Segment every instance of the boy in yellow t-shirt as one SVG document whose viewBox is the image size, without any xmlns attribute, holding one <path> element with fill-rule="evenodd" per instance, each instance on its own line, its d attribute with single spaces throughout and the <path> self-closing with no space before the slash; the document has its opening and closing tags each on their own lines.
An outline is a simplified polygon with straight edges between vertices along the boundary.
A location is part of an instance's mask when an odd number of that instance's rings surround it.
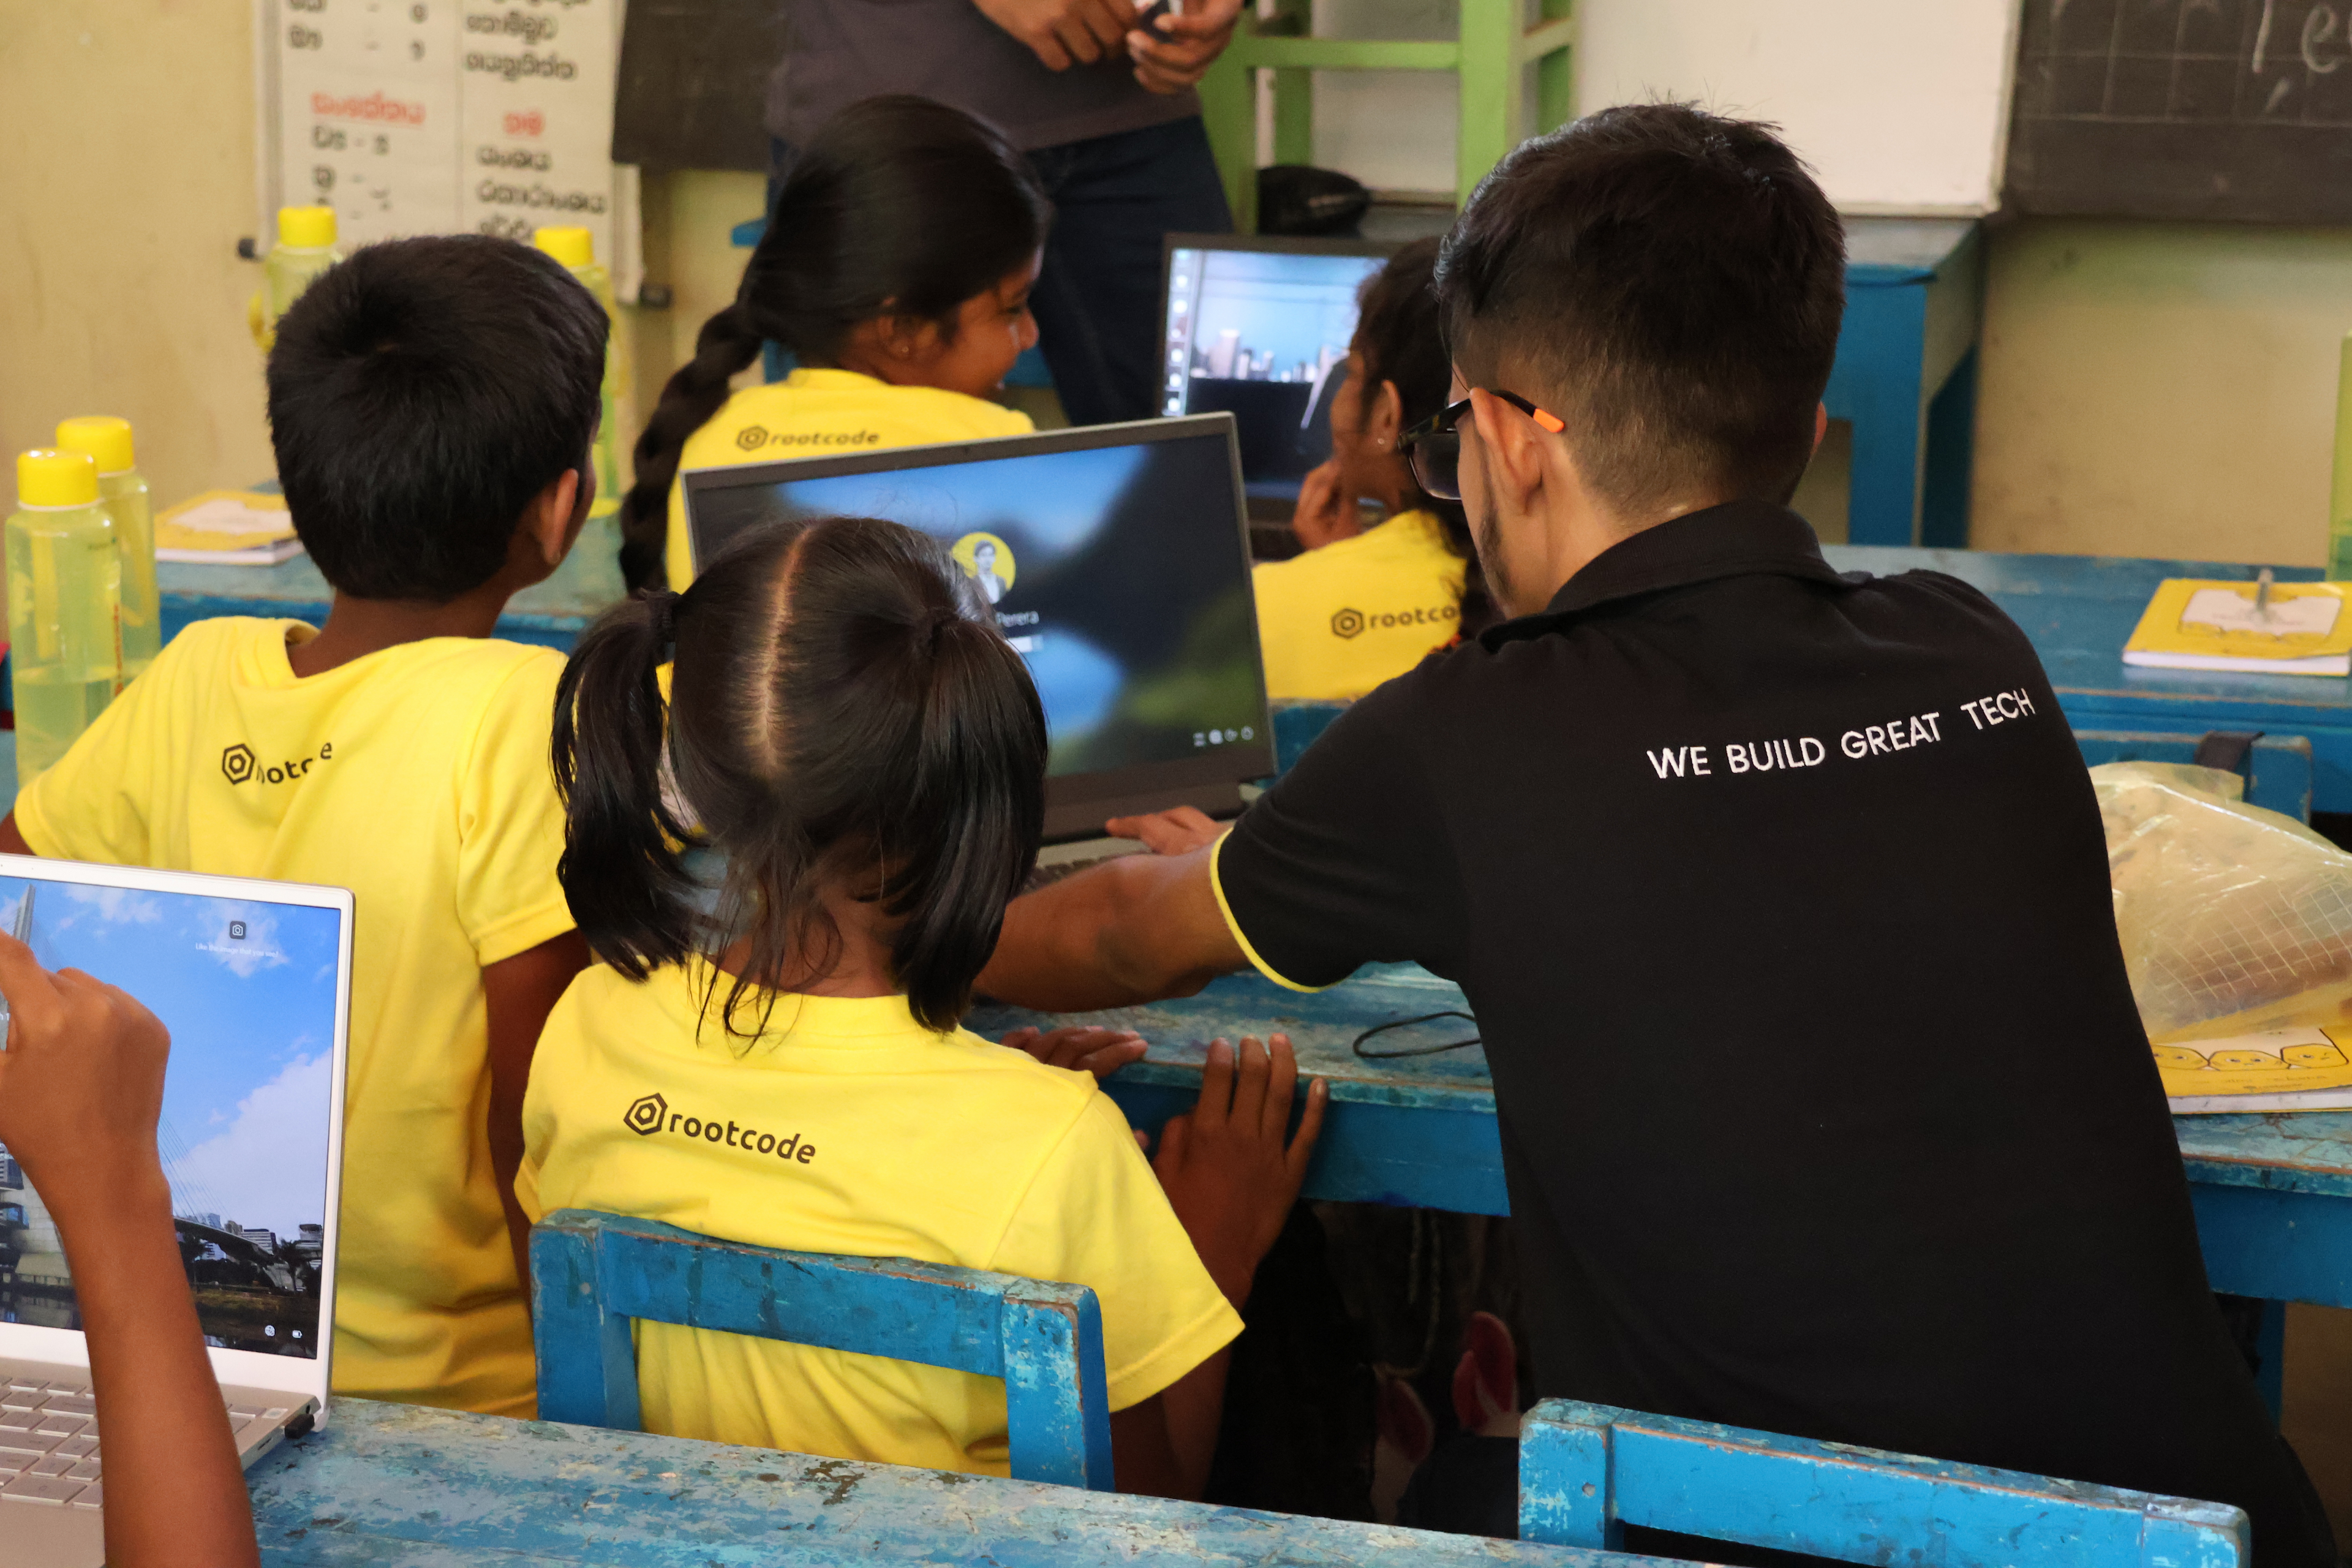
<svg viewBox="0 0 2352 1568">
<path fill-rule="evenodd" d="M 1397 446 L 1400 432 L 1444 408 L 1451 374 L 1431 289 L 1438 243 L 1433 237 L 1406 246 L 1365 286 L 1346 374 L 1331 402 L 1332 458 L 1307 478 L 1292 524 L 1306 551 L 1293 559 L 1258 564 L 1253 578 L 1270 697 L 1352 701 L 1461 636 L 1474 635 L 1494 617 L 1459 503 L 1434 501 L 1422 493 Z M 1370 530 L 1360 528 L 1359 498 L 1378 501 L 1388 516 Z"/>
<path fill-rule="evenodd" d="M 267 372 L 273 443 L 294 526 L 335 595 L 324 626 L 246 617 L 200 621 L 180 635 L 0 823 L 0 847 L 55 857 L 344 886 L 357 895 L 333 1383 L 336 1392 L 524 1416 L 535 1407 L 530 1323 L 519 1264 L 527 1226 L 511 1194 L 530 1058 L 548 1010 L 587 958 L 555 874 L 564 840 L 548 752 L 560 656 L 489 637 L 507 598 L 560 564 L 589 508 L 607 319 L 593 297 L 546 256 L 509 241 L 452 236 L 363 247 L 317 281 L 282 319 Z"/>
<path fill-rule="evenodd" d="M 871 98 L 839 112 L 797 154 L 744 273 L 736 300 L 703 324 L 694 359 L 672 375 L 635 450 L 635 482 L 622 505 L 623 573 L 632 589 L 661 581 L 682 592 L 692 577 L 680 471 L 1025 434 L 1034 428 L 1027 416 L 987 400 L 1038 332 L 1027 301 L 1039 268 L 1050 205 L 1024 157 L 989 125 L 958 110 L 919 97 Z M 730 379 L 753 364 L 769 341 L 789 349 L 802 366 L 782 382 L 730 393 Z"/>
</svg>

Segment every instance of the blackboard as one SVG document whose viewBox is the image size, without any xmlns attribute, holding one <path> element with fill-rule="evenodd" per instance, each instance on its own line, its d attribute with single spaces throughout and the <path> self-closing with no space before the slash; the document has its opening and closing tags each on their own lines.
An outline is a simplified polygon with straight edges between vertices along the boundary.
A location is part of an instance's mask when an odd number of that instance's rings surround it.
<svg viewBox="0 0 2352 1568">
<path fill-rule="evenodd" d="M 2352 222 L 2352 0 L 2024 0 L 2004 205 L 2023 213 L 2313 224 Z"/>
<path fill-rule="evenodd" d="M 769 167 L 769 136 L 762 125 L 766 80 L 783 55 L 786 37 L 785 0 L 629 0 L 619 61 L 613 147 L 613 162 L 658 169 L 729 169 L 764 173 Z"/>
</svg>

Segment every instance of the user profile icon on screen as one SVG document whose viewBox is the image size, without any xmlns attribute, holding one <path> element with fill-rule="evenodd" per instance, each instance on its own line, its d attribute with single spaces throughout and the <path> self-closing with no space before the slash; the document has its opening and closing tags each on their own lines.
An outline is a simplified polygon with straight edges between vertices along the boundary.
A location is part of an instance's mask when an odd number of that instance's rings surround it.
<svg viewBox="0 0 2352 1568">
<path fill-rule="evenodd" d="M 951 548 L 951 555 L 968 577 L 973 579 L 991 605 L 999 603 L 1013 584 L 1017 568 L 1012 550 L 1001 537 L 983 531 L 974 531 L 959 538 Z"/>
</svg>

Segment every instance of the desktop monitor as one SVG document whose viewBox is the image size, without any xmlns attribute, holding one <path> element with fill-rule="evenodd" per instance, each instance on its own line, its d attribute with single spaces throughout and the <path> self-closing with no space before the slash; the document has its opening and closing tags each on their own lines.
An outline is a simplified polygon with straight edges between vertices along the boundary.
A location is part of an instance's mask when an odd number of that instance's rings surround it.
<svg viewBox="0 0 2352 1568">
<path fill-rule="evenodd" d="M 1394 247 L 1361 241 L 1231 236 L 1170 235 L 1165 241 L 1160 410 L 1167 416 L 1228 411 L 1235 416 L 1244 479 L 1252 497 L 1295 498 L 1301 479 L 1330 455 L 1329 399 L 1344 379 L 1345 362 L 1357 321 L 1359 293 Z"/>
<path fill-rule="evenodd" d="M 689 540 L 698 572 L 744 528 L 772 521 L 857 514 L 898 521 L 938 540 L 990 605 L 1034 679 L 1047 719 L 1050 743 L 1045 830 L 1049 842 L 1097 837 L 1109 816 L 1191 804 L 1215 816 L 1238 813 L 1243 784 L 1272 773 L 1274 760 L 1231 416 L 1222 415 L 1078 428 L 1047 434 L 688 471 L 684 482 Z"/>
</svg>

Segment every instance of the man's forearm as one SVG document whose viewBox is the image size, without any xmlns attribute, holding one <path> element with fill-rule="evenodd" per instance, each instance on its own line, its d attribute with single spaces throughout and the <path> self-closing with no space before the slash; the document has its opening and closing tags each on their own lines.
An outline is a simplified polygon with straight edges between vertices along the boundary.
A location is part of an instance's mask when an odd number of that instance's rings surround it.
<svg viewBox="0 0 2352 1568">
<path fill-rule="evenodd" d="M 1181 857 L 1129 856 L 1089 869 L 1012 902 L 996 951 L 977 983 L 979 992 L 1002 1001 L 1049 1013 L 1089 1011 L 1194 994 L 1218 974 L 1241 966 L 1245 961 L 1225 929 L 1206 885 L 1206 851 Z"/>
</svg>

